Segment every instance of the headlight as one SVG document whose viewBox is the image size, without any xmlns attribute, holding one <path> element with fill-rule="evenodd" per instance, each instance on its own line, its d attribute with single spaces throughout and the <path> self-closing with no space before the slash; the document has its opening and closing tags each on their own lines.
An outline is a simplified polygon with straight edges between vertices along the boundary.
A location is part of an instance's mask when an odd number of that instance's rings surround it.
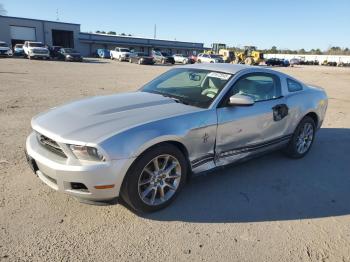
<svg viewBox="0 0 350 262">
<path fill-rule="evenodd" d="M 72 58 L 72 56 L 71 55 L 67 55 L 67 58 Z"/>
<path fill-rule="evenodd" d="M 105 161 L 105 158 L 101 152 L 96 148 L 87 146 L 75 145 L 69 145 L 69 147 L 74 155 L 79 159 L 81 160 L 96 161 Z"/>
</svg>

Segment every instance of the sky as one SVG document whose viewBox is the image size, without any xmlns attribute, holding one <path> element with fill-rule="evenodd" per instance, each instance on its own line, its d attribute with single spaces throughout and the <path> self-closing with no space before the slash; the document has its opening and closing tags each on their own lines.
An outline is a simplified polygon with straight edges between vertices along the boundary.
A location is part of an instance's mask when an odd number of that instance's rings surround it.
<svg viewBox="0 0 350 262">
<path fill-rule="evenodd" d="M 318 48 L 325 50 L 331 46 L 350 47 L 350 0 L 251 0 L 247 1 L 223 0 L 219 1 L 207 0 L 135 0 L 131 1 L 107 0 L 61 0 L 57 1 L 41 0 L 0 0 L 6 10 L 8 16 L 23 17 L 55 21 L 57 17 L 56 10 L 60 21 L 81 24 L 81 31 L 87 32 L 99 30 L 130 34 L 143 37 L 153 37 L 155 23 L 157 27 L 157 38 L 163 39 L 198 42 L 203 43 L 208 47 L 215 42 L 224 43 L 230 46 L 254 45 L 261 49 L 276 46 L 281 49 L 307 49 Z"/>
</svg>

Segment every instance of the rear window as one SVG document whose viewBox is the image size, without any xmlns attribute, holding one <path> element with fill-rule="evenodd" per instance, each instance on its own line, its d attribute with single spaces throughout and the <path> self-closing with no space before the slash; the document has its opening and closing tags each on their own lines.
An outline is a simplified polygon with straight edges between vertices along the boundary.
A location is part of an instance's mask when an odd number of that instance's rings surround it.
<svg viewBox="0 0 350 262">
<path fill-rule="evenodd" d="M 299 91 L 303 89 L 301 84 L 291 79 L 287 79 L 288 91 L 290 92 L 294 92 Z"/>
</svg>

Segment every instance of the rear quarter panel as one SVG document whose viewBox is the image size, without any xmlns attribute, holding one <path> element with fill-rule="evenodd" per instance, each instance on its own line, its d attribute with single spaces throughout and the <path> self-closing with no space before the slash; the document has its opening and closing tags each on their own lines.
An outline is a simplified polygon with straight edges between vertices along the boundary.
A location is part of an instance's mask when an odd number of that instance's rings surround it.
<svg viewBox="0 0 350 262">
<path fill-rule="evenodd" d="M 317 128 L 320 128 L 324 120 L 328 103 L 328 99 L 326 94 L 323 89 L 311 87 L 304 84 L 303 90 L 291 93 L 286 96 L 286 102 L 289 108 L 290 120 L 289 128 L 288 133 L 293 133 L 298 124 L 304 116 L 310 113 L 316 113 L 318 119 L 317 124 Z"/>
</svg>

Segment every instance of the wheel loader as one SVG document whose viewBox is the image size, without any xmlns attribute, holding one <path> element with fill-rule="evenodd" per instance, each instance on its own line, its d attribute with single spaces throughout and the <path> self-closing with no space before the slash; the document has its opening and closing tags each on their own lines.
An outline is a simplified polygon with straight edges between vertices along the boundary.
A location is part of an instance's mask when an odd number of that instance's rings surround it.
<svg viewBox="0 0 350 262">
<path fill-rule="evenodd" d="M 245 48 L 243 52 L 236 52 L 235 55 L 235 59 L 232 63 L 238 64 L 257 65 L 264 60 L 263 57 L 263 53 L 259 51 L 257 51 L 255 46 L 245 46 Z"/>
</svg>

